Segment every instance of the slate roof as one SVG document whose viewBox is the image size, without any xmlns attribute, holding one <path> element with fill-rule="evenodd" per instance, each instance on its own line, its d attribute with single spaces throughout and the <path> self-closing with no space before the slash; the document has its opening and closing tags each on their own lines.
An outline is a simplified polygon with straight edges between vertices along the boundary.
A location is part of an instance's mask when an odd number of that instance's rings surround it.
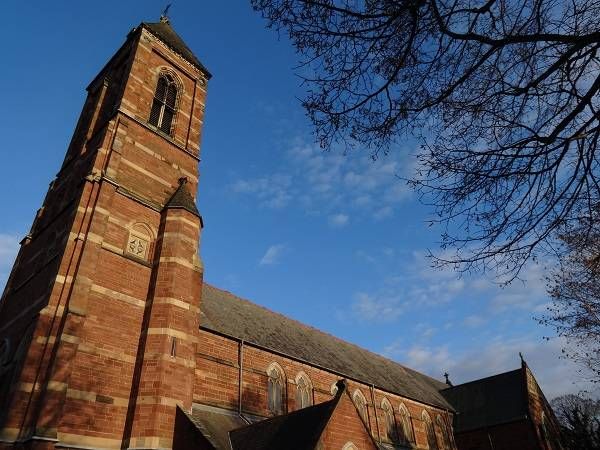
<svg viewBox="0 0 600 450">
<path fill-rule="evenodd" d="M 229 432 L 235 429 L 248 425 L 237 413 L 219 408 L 211 407 L 205 405 L 193 406 L 191 414 L 185 413 L 189 419 L 216 450 L 230 450 Z"/>
<path fill-rule="evenodd" d="M 331 400 L 286 414 L 261 421 L 230 432 L 231 446 L 232 450 L 314 450 L 339 400 L 341 393 L 339 393 Z"/>
<path fill-rule="evenodd" d="M 155 23 L 142 22 L 142 26 L 148 30 L 162 41 L 169 47 L 203 72 L 209 80 L 212 77 L 210 73 L 189 48 L 181 38 L 173 29 L 168 20 Z"/>
<path fill-rule="evenodd" d="M 457 412 L 454 418 L 455 431 L 460 432 L 502 424 L 525 418 L 527 414 L 527 400 L 525 392 L 524 377 L 522 369 L 511 371 L 455 386 L 442 390 L 441 394 L 452 404 Z"/>
<path fill-rule="evenodd" d="M 180 184 L 171 197 L 165 205 L 164 209 L 175 208 L 180 208 L 184 209 L 201 218 L 201 216 L 197 208 L 194 200 L 192 196 L 187 188 L 187 179 L 183 178 L 180 180 Z"/>
<path fill-rule="evenodd" d="M 201 305 L 201 328 L 227 335 L 333 371 L 342 376 L 376 386 L 387 391 L 431 405 L 450 410 L 454 409 L 438 391 L 447 387 L 444 383 L 405 367 L 395 362 L 296 321 L 205 283 Z"/>
</svg>

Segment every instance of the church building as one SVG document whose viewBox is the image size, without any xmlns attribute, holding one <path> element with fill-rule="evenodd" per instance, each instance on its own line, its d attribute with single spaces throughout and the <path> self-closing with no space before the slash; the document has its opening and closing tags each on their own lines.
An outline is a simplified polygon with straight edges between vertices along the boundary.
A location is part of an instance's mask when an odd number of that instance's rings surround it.
<svg viewBox="0 0 600 450">
<path fill-rule="evenodd" d="M 464 432 L 460 408 L 466 408 L 470 426 L 490 427 L 478 420 L 468 400 L 468 389 L 449 385 L 203 282 L 203 263 L 198 249 L 204 221 L 195 203 L 199 177 L 200 148 L 206 93 L 211 75 L 173 29 L 166 16 L 156 23 L 141 23 L 128 34 L 126 40 L 87 87 L 87 97 L 62 164 L 22 244 L 0 302 L 0 449 L 93 449 L 344 450 L 407 449 L 456 450 L 456 424 Z M 467 445 L 464 450 L 512 448 L 558 450 L 533 424 L 531 441 L 521 447 Z M 498 404 L 476 405 L 486 411 Z M 554 421 L 550 409 L 543 420 Z"/>
</svg>

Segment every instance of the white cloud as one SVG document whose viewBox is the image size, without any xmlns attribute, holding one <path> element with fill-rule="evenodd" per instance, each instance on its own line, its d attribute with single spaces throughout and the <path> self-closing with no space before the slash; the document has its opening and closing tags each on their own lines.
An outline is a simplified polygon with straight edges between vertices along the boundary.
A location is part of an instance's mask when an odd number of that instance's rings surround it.
<svg viewBox="0 0 600 450">
<path fill-rule="evenodd" d="M 373 213 L 373 217 L 377 220 L 383 220 L 383 219 L 391 217 L 393 213 L 393 208 L 390 206 L 386 206 L 384 207 L 379 209 Z"/>
<path fill-rule="evenodd" d="M 340 228 L 345 226 L 348 225 L 349 221 L 349 216 L 346 214 L 341 213 L 337 213 L 337 214 L 330 215 L 328 219 L 328 222 L 330 226 L 336 228 Z"/>
<path fill-rule="evenodd" d="M 372 264 L 376 262 L 376 258 L 374 257 L 370 254 L 362 250 L 358 250 L 355 254 L 357 258 L 367 263 Z"/>
<path fill-rule="evenodd" d="M 259 265 L 270 265 L 277 264 L 280 258 L 286 247 L 284 244 L 275 244 L 277 245 L 272 245 L 268 248 L 263 256 L 259 261 Z"/>
<path fill-rule="evenodd" d="M 490 341 L 479 348 L 464 352 L 453 351 L 446 345 L 435 348 L 419 345 L 414 345 L 408 348 L 395 347 L 391 345 L 384 348 L 383 354 L 401 361 L 409 367 L 425 372 L 436 378 L 441 379 L 444 372 L 448 372 L 453 383 L 458 384 L 515 369 L 521 366 L 518 353 L 522 352 L 529 366 L 532 370 L 548 399 L 567 393 L 574 393 L 584 389 L 595 389 L 592 385 L 582 377 L 577 366 L 572 362 L 561 357 L 561 350 L 566 343 L 561 339 L 543 340 L 526 336 L 512 339 L 498 339 Z"/>
<path fill-rule="evenodd" d="M 288 205 L 294 196 L 292 185 L 293 180 L 291 176 L 286 174 L 277 173 L 269 176 L 252 179 L 239 179 L 228 187 L 232 192 L 240 194 L 250 194 L 255 196 L 258 200 L 261 206 L 276 209 L 282 208 Z"/>
<path fill-rule="evenodd" d="M 387 156 L 374 160 L 365 152 L 360 152 L 345 154 L 340 150 L 333 149 L 326 152 L 315 146 L 297 140 L 286 153 L 279 169 L 273 174 L 247 179 L 235 180 L 229 187 L 230 192 L 256 198 L 260 206 L 271 208 L 283 208 L 293 203 L 305 208 L 305 213 L 332 218 L 340 208 L 351 209 L 348 213 L 359 216 L 363 215 L 373 220 L 382 220 L 393 215 L 395 207 L 411 197 L 412 191 L 398 176 L 407 176 L 414 166 L 407 152 L 399 150 Z"/>
<path fill-rule="evenodd" d="M 420 340 L 424 341 L 428 340 L 437 333 L 438 329 L 426 323 L 418 323 L 414 328 L 416 337 Z"/>
<path fill-rule="evenodd" d="M 466 317 L 463 321 L 463 325 L 464 325 L 470 328 L 477 328 L 483 326 L 487 321 L 486 319 L 478 315 L 473 314 Z"/>
<path fill-rule="evenodd" d="M 355 300 L 352 306 L 352 310 L 356 317 L 363 321 L 368 321 L 381 322 L 392 321 L 399 317 L 403 312 L 404 307 L 399 298 L 380 296 L 375 296 L 362 292 L 355 294 Z"/>
<path fill-rule="evenodd" d="M 386 247 L 382 249 L 382 253 L 386 256 L 392 258 L 390 257 L 394 257 L 396 252 L 395 251 L 393 248 L 389 247 Z"/>
</svg>

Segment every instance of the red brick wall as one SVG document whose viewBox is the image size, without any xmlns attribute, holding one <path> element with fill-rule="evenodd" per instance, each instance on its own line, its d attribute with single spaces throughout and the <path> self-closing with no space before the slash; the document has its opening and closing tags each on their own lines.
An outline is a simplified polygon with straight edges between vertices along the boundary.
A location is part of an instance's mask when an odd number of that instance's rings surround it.
<svg viewBox="0 0 600 450">
<path fill-rule="evenodd" d="M 376 447 L 365 425 L 359 415 L 351 399 L 351 392 L 345 392 L 341 397 L 338 404 L 323 433 L 320 441 L 323 445 L 325 449 L 337 449 L 341 450 L 347 443 L 351 443 L 361 450 L 376 450 Z"/>
<path fill-rule="evenodd" d="M 480 429 L 455 435 L 456 445 L 459 450 L 512 450 L 516 449 L 523 450 L 538 450 L 539 448 L 536 438 L 532 431 L 529 420 L 522 420 L 505 424 L 494 426 L 487 429 Z"/>
<path fill-rule="evenodd" d="M 532 423 L 532 434 L 535 434 L 539 443 L 539 450 L 557 450 L 561 448 L 560 439 L 560 429 L 556 417 L 529 367 L 524 364 L 524 369 L 526 381 L 529 413 Z"/>
<path fill-rule="evenodd" d="M 331 387 L 341 376 L 289 358 L 274 354 L 268 351 L 246 344 L 243 348 L 242 375 L 242 409 L 244 413 L 265 416 L 269 415 L 267 404 L 267 369 L 272 363 L 276 363 L 284 370 L 286 381 L 287 401 L 286 406 L 288 412 L 295 410 L 295 398 L 296 378 L 299 373 L 307 374 L 313 387 L 314 404 L 332 399 Z M 239 342 L 216 334 L 205 329 L 201 330 L 196 361 L 196 379 L 194 391 L 194 402 L 235 410 L 238 410 L 239 367 L 238 362 Z M 377 389 L 371 394 L 371 387 L 356 381 L 348 380 L 348 390 L 351 396 L 355 389 L 360 389 L 367 401 L 368 415 L 368 426 L 374 438 L 385 441 L 383 426 L 384 420 L 381 405 L 385 397 L 393 407 L 397 423 L 400 423 L 399 406 L 404 403 L 410 414 L 417 445 L 427 449 L 427 441 L 421 416 L 424 409 L 434 421 L 438 414 L 451 423 L 452 419 L 448 412 Z M 440 434 L 438 442 L 442 443 Z"/>
</svg>

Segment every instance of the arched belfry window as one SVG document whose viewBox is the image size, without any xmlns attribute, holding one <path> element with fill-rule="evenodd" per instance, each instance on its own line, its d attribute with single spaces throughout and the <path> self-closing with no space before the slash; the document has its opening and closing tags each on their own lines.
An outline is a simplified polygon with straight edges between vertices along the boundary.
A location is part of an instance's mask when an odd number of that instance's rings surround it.
<svg viewBox="0 0 600 450">
<path fill-rule="evenodd" d="M 279 415 L 283 413 L 284 397 L 284 386 L 285 378 L 282 369 L 277 364 L 272 363 L 267 370 L 268 382 L 267 399 L 269 411 L 275 415 Z"/>
<path fill-rule="evenodd" d="M 429 450 L 439 450 L 438 447 L 437 440 L 433 424 L 429 415 L 425 410 L 422 414 L 422 419 L 424 423 L 428 446 Z"/>
<path fill-rule="evenodd" d="M 300 373 L 296 379 L 296 409 L 300 409 L 312 405 L 312 387 L 310 382 L 307 376 L 303 373 Z"/>
<path fill-rule="evenodd" d="M 175 116 L 178 92 L 178 88 L 174 76 L 167 73 L 161 73 L 158 79 L 157 85 L 150 115 L 149 122 L 163 132 L 170 135 L 172 130 L 172 126 Z"/>
<path fill-rule="evenodd" d="M 414 436 L 410 416 L 408 411 L 404 404 L 401 404 L 399 408 L 400 420 L 400 430 L 401 436 L 399 437 L 400 441 L 407 444 L 413 442 L 414 442 Z"/>
</svg>

